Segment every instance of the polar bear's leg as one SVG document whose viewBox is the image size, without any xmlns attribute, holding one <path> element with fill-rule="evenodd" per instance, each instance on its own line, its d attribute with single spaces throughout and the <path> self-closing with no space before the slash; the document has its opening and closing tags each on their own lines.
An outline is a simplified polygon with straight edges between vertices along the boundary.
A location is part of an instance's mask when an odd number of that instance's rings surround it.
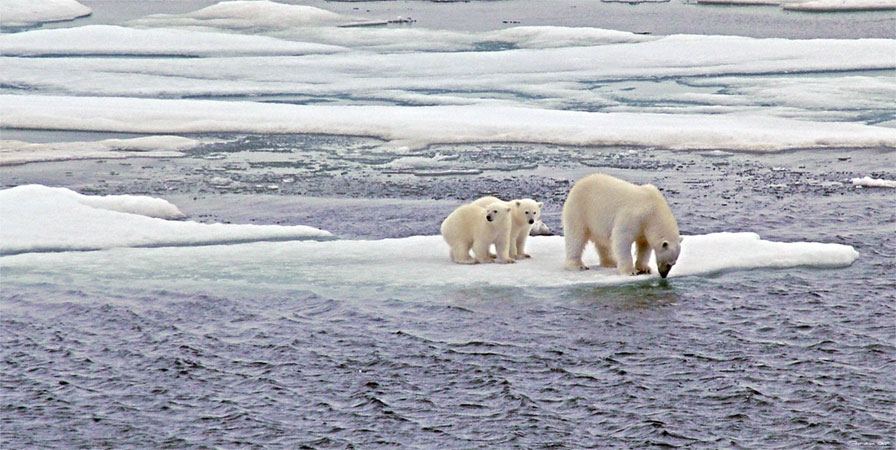
<svg viewBox="0 0 896 450">
<path fill-rule="evenodd" d="M 528 235 L 528 230 L 524 227 L 519 233 L 515 240 L 511 245 L 511 247 L 514 251 L 512 254 L 513 257 L 517 259 L 531 258 L 531 256 L 525 252 L 525 246 L 527 241 Z"/>
<path fill-rule="evenodd" d="M 566 259 L 565 268 L 568 270 L 586 270 L 589 268 L 582 262 L 582 256 L 586 244 L 588 240 L 588 231 L 583 227 L 575 227 L 571 226 L 564 229 L 564 236 L 566 251 Z"/>
<path fill-rule="evenodd" d="M 461 264 L 475 264 L 476 260 L 471 257 L 469 253 L 470 249 L 469 244 L 459 243 L 461 244 L 456 244 L 451 247 L 451 260 L 456 263 Z"/>
<path fill-rule="evenodd" d="M 494 261 L 491 259 L 489 250 L 491 245 L 491 243 L 487 241 L 478 239 L 474 241 L 472 249 L 475 256 L 475 261 L 479 263 L 490 263 Z"/>
<path fill-rule="evenodd" d="M 595 240 L 594 243 L 600 258 L 600 265 L 603 267 L 613 268 L 617 267 L 617 263 L 613 256 L 610 246 L 610 242 L 607 238 L 602 240 Z"/>
<path fill-rule="evenodd" d="M 617 262 L 617 268 L 620 274 L 625 275 L 633 275 L 637 274 L 633 263 L 632 252 L 632 245 L 635 240 L 631 228 L 621 221 L 620 223 L 615 224 L 611 233 L 611 238 L 613 253 Z"/>
<path fill-rule="evenodd" d="M 511 240 L 509 234 L 510 233 L 500 233 L 495 241 L 495 245 L 497 257 L 496 262 L 505 263 L 513 263 L 516 261 L 512 258 L 511 258 L 509 253 Z"/>
<path fill-rule="evenodd" d="M 651 270 L 649 266 L 650 255 L 652 250 L 647 241 L 642 239 L 636 241 L 637 257 L 635 267 L 638 274 L 650 274 Z"/>
</svg>

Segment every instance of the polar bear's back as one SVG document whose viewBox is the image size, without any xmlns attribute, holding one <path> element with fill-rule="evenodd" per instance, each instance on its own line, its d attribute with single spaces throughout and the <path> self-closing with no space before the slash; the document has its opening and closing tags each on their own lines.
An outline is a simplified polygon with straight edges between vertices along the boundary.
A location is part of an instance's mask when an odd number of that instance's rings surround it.
<svg viewBox="0 0 896 450">
<path fill-rule="evenodd" d="M 480 206 L 478 207 L 486 208 L 494 203 L 507 203 L 502 200 L 496 197 L 492 196 L 486 196 L 478 199 L 472 202 L 471 201 L 471 205 Z"/>
<path fill-rule="evenodd" d="M 571 189 L 563 208 L 563 215 L 564 227 L 568 224 L 586 224 L 593 234 L 608 235 L 615 219 L 615 215 L 623 211 L 630 216 L 637 216 L 652 210 L 658 205 L 666 205 L 665 199 L 656 187 L 651 185 L 636 185 L 608 175 L 600 174 L 593 174 L 580 179 Z"/>
<path fill-rule="evenodd" d="M 486 209 L 477 205 L 468 204 L 460 206 L 456 209 L 443 221 L 440 231 L 446 241 L 450 241 L 459 240 L 472 242 L 477 226 L 480 221 L 485 221 Z"/>
</svg>

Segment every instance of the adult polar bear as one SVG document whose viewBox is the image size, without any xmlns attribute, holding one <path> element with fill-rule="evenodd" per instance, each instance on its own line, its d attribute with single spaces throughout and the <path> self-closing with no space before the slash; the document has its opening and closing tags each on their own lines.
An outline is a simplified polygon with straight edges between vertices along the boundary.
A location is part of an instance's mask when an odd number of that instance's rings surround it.
<svg viewBox="0 0 896 450">
<path fill-rule="evenodd" d="M 602 267 L 617 267 L 620 275 L 650 273 L 649 262 L 651 250 L 655 252 L 659 274 L 665 278 L 679 257 L 681 240 L 677 223 L 664 197 L 656 187 L 650 184 L 639 186 L 604 174 L 592 174 L 576 182 L 565 201 L 562 214 L 566 248 L 566 268 L 570 270 L 587 270 L 581 259 L 585 246 L 589 240 L 595 243 Z M 632 243 L 636 244 L 637 256 L 633 264 Z"/>
</svg>

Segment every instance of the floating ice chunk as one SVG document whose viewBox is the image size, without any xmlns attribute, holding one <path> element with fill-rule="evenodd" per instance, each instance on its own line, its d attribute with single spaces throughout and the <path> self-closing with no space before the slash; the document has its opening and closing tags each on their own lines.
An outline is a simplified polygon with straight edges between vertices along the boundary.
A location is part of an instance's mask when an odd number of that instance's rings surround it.
<svg viewBox="0 0 896 450">
<path fill-rule="evenodd" d="M 73 142 L 33 143 L 11 140 L 0 140 L 0 166 L 23 164 L 35 162 L 87 159 L 119 159 L 133 157 L 153 157 L 158 158 L 183 156 L 182 151 L 198 146 L 201 141 L 175 136 L 151 136 L 129 139 L 110 139 L 98 141 Z"/>
<path fill-rule="evenodd" d="M 554 234 L 550 227 L 541 220 L 536 220 L 531 229 L 529 235 L 532 236 L 550 236 Z"/>
<path fill-rule="evenodd" d="M 76 18 L 86 16 L 92 13 L 91 9 L 74 0 L 1 0 L 0 5 L 0 25 L 7 27 L 17 27 L 33 25 L 40 23 L 72 20 Z"/>
<path fill-rule="evenodd" d="M 813 0 L 809 1 L 801 1 L 783 2 L 781 6 L 786 10 L 809 11 L 823 12 L 830 11 L 859 11 L 882 10 L 896 10 L 896 0 Z"/>
<path fill-rule="evenodd" d="M 855 178 L 851 179 L 852 185 L 859 187 L 886 188 L 896 188 L 896 180 L 877 179 L 867 176 L 861 178 Z"/>
<path fill-rule="evenodd" d="M 483 33 L 480 38 L 481 41 L 494 41 L 510 43 L 519 48 L 545 49 L 554 48 L 603 45 L 610 44 L 646 42 L 660 39 L 660 37 L 636 34 L 629 32 L 594 28 L 561 27 L 555 26 L 520 26 Z"/>
<path fill-rule="evenodd" d="M 333 12 L 311 6 L 291 5 L 263 0 L 264 1 L 225 1 L 187 14 L 158 14 L 131 21 L 131 24 L 143 26 L 203 26 L 232 29 L 275 28 L 288 28 L 302 26 L 337 25 L 351 23 L 352 19 Z"/>
<path fill-rule="evenodd" d="M 330 45 L 280 40 L 272 37 L 243 35 L 225 33 L 170 29 L 152 29 L 146 30 L 107 25 L 92 25 L 74 28 L 37 30 L 0 36 L 0 52 L 5 56 L 69 55 L 148 55 L 179 56 L 303 55 L 341 52 L 343 48 Z"/>
<path fill-rule="evenodd" d="M 185 246 L 270 240 L 325 239 L 334 237 L 328 232 L 305 226 L 243 225 L 207 224 L 192 222 L 165 220 L 184 217 L 179 208 L 164 200 L 150 197 L 124 195 L 110 196 L 92 196 L 82 195 L 64 188 L 54 188 L 37 185 L 26 185 L 0 191 L 0 255 L 36 252 L 103 249 L 117 247 L 140 247 Z"/>
<path fill-rule="evenodd" d="M 402 239 L 334 241 L 257 242 L 249 244 L 178 248 L 127 249 L 99 254 L 35 254 L 0 257 L 2 268 L 26 277 L 33 273 L 61 272 L 79 279 L 78 272 L 89 280 L 106 277 L 121 280 L 140 278 L 144 282 L 166 286 L 176 279 L 180 289 L 190 289 L 185 273 L 198 280 L 197 289 L 208 289 L 208 279 L 218 288 L 251 286 L 256 293 L 260 285 L 312 291 L 326 295 L 357 295 L 361 292 L 384 293 L 391 296 L 406 292 L 419 299 L 430 288 L 467 291 L 486 286 L 533 289 L 586 286 L 619 285 L 658 279 L 658 274 L 634 276 L 619 275 L 615 269 L 596 267 L 597 257 L 590 249 L 584 262 L 593 265 L 592 270 L 571 272 L 564 269 L 564 241 L 562 236 L 530 237 L 526 248 L 533 257 L 511 265 L 495 264 L 461 265 L 450 263 L 448 247 L 440 236 L 416 236 Z M 851 246 L 808 242 L 785 243 L 762 240 L 755 233 L 719 233 L 684 237 L 680 259 L 669 275 L 670 283 L 683 276 L 704 276 L 724 272 L 753 269 L 786 269 L 796 267 L 837 268 L 851 265 L 860 256 Z"/>
</svg>

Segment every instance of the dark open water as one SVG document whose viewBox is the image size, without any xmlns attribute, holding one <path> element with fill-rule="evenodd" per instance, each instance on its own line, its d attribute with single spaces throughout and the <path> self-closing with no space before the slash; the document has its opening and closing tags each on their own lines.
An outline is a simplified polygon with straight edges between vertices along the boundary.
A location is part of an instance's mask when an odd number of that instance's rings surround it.
<svg viewBox="0 0 896 450">
<path fill-rule="evenodd" d="M 847 179 L 870 174 L 893 180 L 894 153 L 870 151 L 805 151 L 774 155 L 722 155 L 641 150 L 569 148 L 536 145 L 442 146 L 427 151 L 456 155 L 454 169 L 485 168 L 484 174 L 431 177 L 391 171 L 350 151 L 332 153 L 329 148 L 362 149 L 370 140 L 327 136 L 245 136 L 230 143 L 201 147 L 184 159 L 49 163 L 4 168 L 5 185 L 35 182 L 70 186 L 82 192 L 148 194 L 173 199 L 190 217 L 216 221 L 310 224 L 356 239 L 434 234 L 441 218 L 472 191 L 513 196 L 525 191 L 547 202 L 546 223 L 559 229 L 559 210 L 569 185 L 582 174 L 598 170 L 663 187 L 685 235 L 719 231 L 756 231 L 766 239 L 836 242 L 854 246 L 862 256 L 846 269 L 757 270 L 609 288 L 527 288 L 523 279 L 518 289 L 471 286 L 431 292 L 412 289 L 340 292 L 285 275 L 223 274 L 220 285 L 202 281 L 203 272 L 164 267 L 131 280 L 119 266 L 146 257 L 165 259 L 167 249 L 140 249 L 77 255 L 88 263 L 83 269 L 52 261 L 23 273 L 4 268 L 0 308 L 2 440 L 5 448 L 86 447 L 381 447 L 543 448 L 680 446 L 685 447 L 791 448 L 893 446 L 896 432 L 894 263 L 896 232 L 893 189 L 855 189 Z M 283 159 L 304 158 L 315 147 L 318 164 L 289 165 L 290 182 L 282 183 L 284 162 L 271 163 L 270 149 L 287 149 Z"/>
</svg>

